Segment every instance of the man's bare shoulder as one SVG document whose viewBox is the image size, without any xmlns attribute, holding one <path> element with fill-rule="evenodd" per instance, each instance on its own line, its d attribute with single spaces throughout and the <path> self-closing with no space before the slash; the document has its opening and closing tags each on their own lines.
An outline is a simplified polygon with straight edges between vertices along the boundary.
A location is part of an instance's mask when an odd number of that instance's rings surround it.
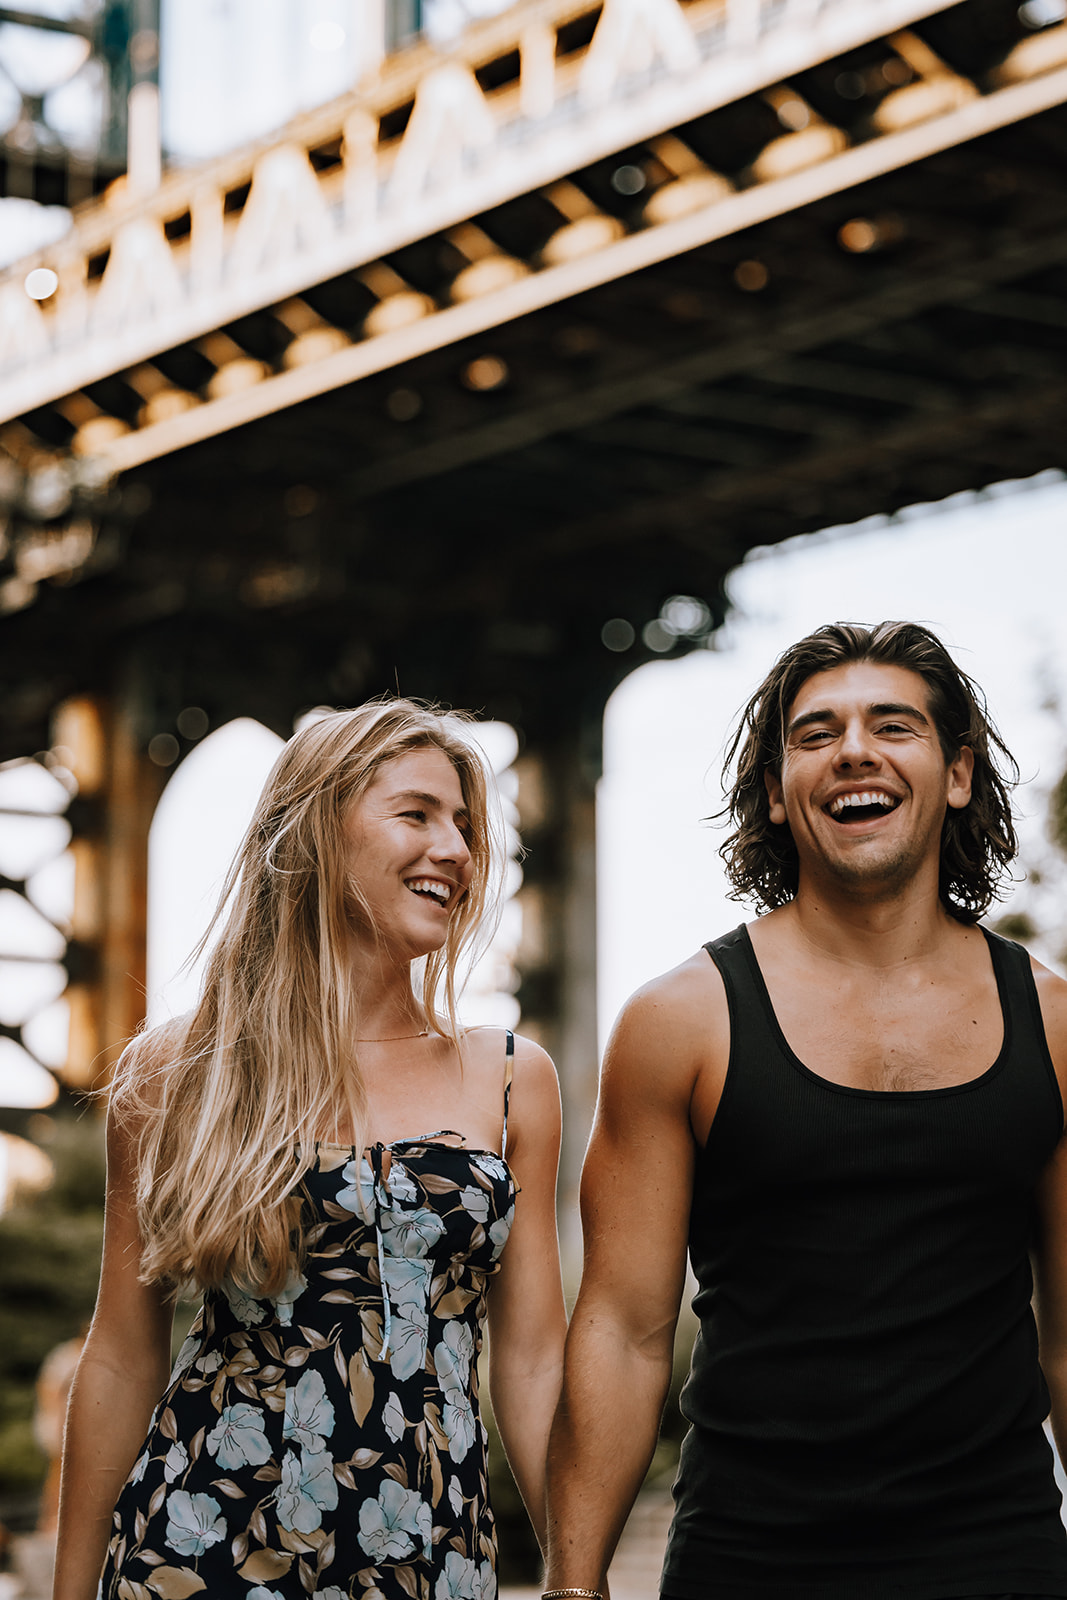
<svg viewBox="0 0 1067 1600">
<path fill-rule="evenodd" d="M 675 967 L 651 980 L 636 991 L 627 1003 L 627 1007 L 642 1015 L 647 1014 L 661 1019 L 665 1016 L 681 1023 L 692 1015 L 706 1018 L 707 1007 L 719 1001 L 725 1005 L 725 992 L 719 969 L 703 947 Z"/>
<path fill-rule="evenodd" d="M 1047 1040 L 1062 1090 L 1067 1092 L 1067 982 L 1031 955 L 1031 967 L 1034 977 Z"/>
<path fill-rule="evenodd" d="M 720 1040 L 728 1041 L 729 1023 L 725 990 L 718 969 L 703 948 L 678 965 L 645 984 L 625 1003 L 615 1027 L 610 1048 L 613 1052 L 634 1050 L 643 1056 L 651 1054 L 661 1065 L 673 1061 L 699 1069 Z"/>
</svg>

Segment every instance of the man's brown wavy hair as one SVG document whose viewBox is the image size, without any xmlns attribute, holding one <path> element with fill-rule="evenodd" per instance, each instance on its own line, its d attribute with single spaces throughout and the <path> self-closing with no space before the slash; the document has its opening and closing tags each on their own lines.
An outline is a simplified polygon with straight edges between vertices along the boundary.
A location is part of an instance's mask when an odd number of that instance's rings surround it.
<svg viewBox="0 0 1067 1600">
<path fill-rule="evenodd" d="M 998 893 L 999 882 L 1018 851 L 1009 794 L 1018 780 L 1018 767 L 989 716 L 982 690 L 958 667 L 934 632 L 916 623 L 885 620 L 873 626 L 839 622 L 822 627 L 784 651 L 744 709 L 727 754 L 725 772 L 734 771 L 733 785 L 723 779 L 727 803 L 719 815 L 735 827 L 720 849 L 736 899 L 754 899 L 770 910 L 789 902 L 797 893 L 799 868 L 796 848 L 788 824 L 772 824 L 764 772 L 780 775 L 787 714 L 802 685 L 815 674 L 859 661 L 898 666 L 916 672 L 926 684 L 931 712 L 946 763 L 951 762 L 963 745 L 971 748 L 974 758 L 971 800 L 963 810 L 948 809 L 942 831 L 939 895 L 948 912 L 961 923 L 976 924 Z"/>
</svg>

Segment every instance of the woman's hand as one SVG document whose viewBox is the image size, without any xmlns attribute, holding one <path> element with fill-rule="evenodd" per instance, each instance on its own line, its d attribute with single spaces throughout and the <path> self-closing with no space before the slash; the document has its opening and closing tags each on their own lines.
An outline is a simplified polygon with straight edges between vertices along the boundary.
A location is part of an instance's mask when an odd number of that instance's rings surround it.
<svg viewBox="0 0 1067 1600">
<path fill-rule="evenodd" d="M 494 1414 L 509 1462 L 541 1547 L 545 1548 L 545 1472 L 549 1429 L 560 1390 L 566 1319 L 560 1271 L 555 1202 L 561 1131 L 560 1095 L 554 1065 L 545 1052 L 528 1040 L 516 1038 L 507 1156 L 518 1187 L 514 1221 L 488 1301 L 490 1391 Z"/>
</svg>

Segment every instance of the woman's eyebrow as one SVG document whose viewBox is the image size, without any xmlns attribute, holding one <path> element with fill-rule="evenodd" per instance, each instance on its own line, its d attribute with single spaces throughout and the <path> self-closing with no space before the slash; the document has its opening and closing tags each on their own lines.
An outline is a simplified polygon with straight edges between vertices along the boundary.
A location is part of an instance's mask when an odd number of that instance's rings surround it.
<svg viewBox="0 0 1067 1600">
<path fill-rule="evenodd" d="M 424 806 L 437 809 L 444 809 L 444 803 L 439 797 L 426 792 L 411 790 L 397 792 L 391 798 L 394 803 L 407 802 L 412 801 Z M 469 808 L 464 805 L 455 809 L 454 816 L 469 818 Z"/>
</svg>

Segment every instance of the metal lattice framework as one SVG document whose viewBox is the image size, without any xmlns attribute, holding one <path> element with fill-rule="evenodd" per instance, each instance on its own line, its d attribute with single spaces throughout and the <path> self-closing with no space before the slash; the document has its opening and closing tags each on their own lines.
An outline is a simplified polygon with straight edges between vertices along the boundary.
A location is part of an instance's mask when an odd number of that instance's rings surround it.
<svg viewBox="0 0 1067 1600">
<path fill-rule="evenodd" d="M 1067 197 L 1067 25 L 1028 30 L 1016 1 L 771 0 L 533 0 L 467 33 L 448 58 L 417 45 L 390 58 L 346 100 L 300 119 L 275 140 L 84 210 L 64 246 L 23 264 L 0 285 L 0 493 L 11 506 L 0 588 L 5 643 L 0 754 L 42 748 L 51 709 L 73 693 L 121 706 L 129 749 L 184 751 L 183 708 L 201 707 L 210 726 L 247 713 L 286 733 L 296 710 L 396 688 L 475 706 L 524 730 L 525 896 L 545 912 L 522 960 L 524 1022 L 547 1018 L 573 1083 L 594 1059 L 591 1016 L 593 793 L 602 702 L 621 676 L 654 652 L 700 645 L 723 614 L 722 577 L 752 546 L 1067 464 Z M 21 287 L 30 267 L 55 270 L 58 292 L 37 306 Z M 693 627 L 650 629 L 678 594 L 692 597 Z"/>
<path fill-rule="evenodd" d="M 669 259 L 1058 104 L 1067 95 L 1067 29 L 1030 36 L 974 81 L 903 29 L 942 8 L 909 0 L 803 0 L 769 6 L 753 0 L 608 0 L 602 8 L 554 0 L 471 32 L 454 59 L 433 62 L 424 49 L 405 52 L 359 95 L 302 119 L 279 141 L 167 180 L 149 196 L 137 190 L 82 214 L 70 238 L 0 282 L 0 414 L 14 418 L 56 408 L 73 449 L 120 471 Z M 830 120 L 795 88 L 797 76 L 881 38 L 900 67 L 857 127 Z M 756 94 L 768 125 L 741 174 L 714 169 L 684 129 Z M 575 177 L 623 148 L 656 173 L 637 206 L 604 208 Z M 436 235 L 452 247 L 453 271 L 430 292 L 397 269 L 396 254 Z M 276 325 L 273 358 L 218 339 L 218 331 L 251 316 L 267 316 Z M 505 237 L 507 204 L 538 196 L 543 226 L 520 244 Z M 347 274 L 355 280 L 347 316 L 323 315 L 306 291 Z M 102 408 L 86 391 L 120 371 L 141 402 L 135 410 Z M 155 360 L 191 344 L 211 366 L 182 384 Z M 26 296 L 21 282 L 33 264 L 55 269 L 59 289 L 43 306 Z"/>
<path fill-rule="evenodd" d="M 427 691 L 483 701 L 486 662 L 504 716 L 550 719 L 576 675 L 596 702 L 638 656 L 615 660 L 600 644 L 600 623 L 616 614 L 639 627 L 673 590 L 702 595 L 714 621 L 719 576 L 750 544 L 1060 464 L 1063 384 L 1055 347 L 1064 323 L 1063 99 L 1067 96 L 1067 24 L 1028 33 L 1009 0 L 972 0 L 947 8 L 888 0 L 688 0 L 535 1 L 469 32 L 446 60 L 419 46 L 389 59 L 351 98 L 304 117 L 276 140 L 85 210 L 63 246 L 21 265 L 1 283 L 0 490 L 12 508 L 1 600 L 39 685 L 9 698 L 13 751 L 40 729 L 38 706 L 84 684 L 91 650 L 103 664 L 152 618 L 185 618 L 206 653 L 195 595 L 215 586 L 247 654 L 249 679 L 231 702 L 291 703 L 364 691 L 404 661 Z M 479 635 L 468 672 L 427 648 L 394 533 L 432 576 L 448 551 L 448 601 Z M 169 727 L 181 699 L 224 702 L 241 672 L 222 660 L 165 690 L 157 675 L 147 719 Z M 22 289 L 27 269 L 53 266 L 59 288 L 39 306 Z M 296 663 L 280 669 L 270 653 L 278 615 L 288 618 Z"/>
<path fill-rule="evenodd" d="M 100 193 L 125 173 L 131 104 L 135 120 L 142 112 L 146 94 L 154 109 L 158 63 L 159 0 L 85 0 L 67 16 L 54 16 L 27 6 L 0 6 L 0 22 L 5 44 L 15 36 L 10 56 L 0 47 L 0 82 L 10 98 L 13 90 L 22 104 L 0 140 L 0 196 L 33 200 L 45 206 L 75 206 Z M 96 117 L 83 115 L 78 133 L 55 127 L 49 119 L 50 95 L 76 78 L 90 101 L 96 99 Z M 75 49 L 49 50 L 59 36 Z M 27 50 L 26 43 L 35 35 L 43 50 Z"/>
</svg>

